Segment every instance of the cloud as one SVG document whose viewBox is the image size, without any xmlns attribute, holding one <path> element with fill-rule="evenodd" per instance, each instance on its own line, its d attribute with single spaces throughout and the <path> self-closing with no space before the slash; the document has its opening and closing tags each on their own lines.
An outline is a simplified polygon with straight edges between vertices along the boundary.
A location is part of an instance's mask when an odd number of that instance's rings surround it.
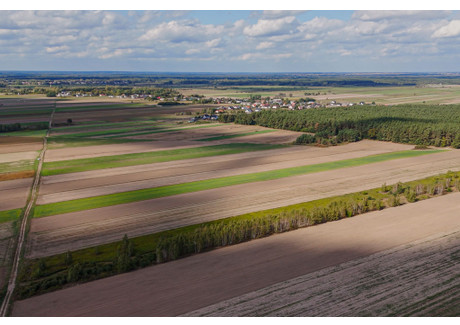
<svg viewBox="0 0 460 325">
<path fill-rule="evenodd" d="M 451 21 L 446 25 L 440 28 L 433 33 L 433 37 L 438 38 L 451 37 L 460 35 L 460 20 L 455 20 Z"/>
<path fill-rule="evenodd" d="M 223 30 L 223 26 L 205 25 L 200 24 L 194 21 L 171 21 L 166 23 L 162 23 L 149 30 L 138 39 L 142 41 L 150 41 L 161 40 L 180 43 L 189 41 L 194 42 L 198 42 L 205 41 L 211 37 L 218 36 Z"/>
<path fill-rule="evenodd" d="M 256 47 L 256 49 L 260 50 L 261 49 L 265 49 L 270 48 L 274 46 L 274 43 L 272 42 L 265 42 L 267 41 L 259 43 Z"/>
<path fill-rule="evenodd" d="M 256 24 L 249 26 L 245 27 L 243 32 L 244 34 L 252 37 L 267 36 L 272 36 L 286 34 L 294 31 L 298 24 L 297 19 L 293 16 L 286 17 L 272 20 L 260 19 Z"/>
<path fill-rule="evenodd" d="M 378 21 L 386 19 L 405 19 L 428 20 L 444 18 L 450 15 L 452 11 L 439 11 L 417 10 L 376 10 L 372 11 L 355 11 L 352 16 L 352 19 L 368 21 Z"/>
</svg>

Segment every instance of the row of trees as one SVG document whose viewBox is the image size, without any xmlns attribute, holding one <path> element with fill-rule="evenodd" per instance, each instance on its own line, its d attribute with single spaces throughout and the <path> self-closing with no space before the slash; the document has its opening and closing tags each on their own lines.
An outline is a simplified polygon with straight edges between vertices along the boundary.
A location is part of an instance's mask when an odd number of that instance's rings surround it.
<svg viewBox="0 0 460 325">
<path fill-rule="evenodd" d="M 400 105 L 392 107 L 378 106 L 361 106 L 311 109 L 299 111 L 277 110 L 269 110 L 247 114 L 236 114 L 231 117 L 223 118 L 219 120 L 249 125 L 259 125 L 267 127 L 311 133 L 315 133 L 317 137 L 329 139 L 337 137 L 337 142 L 350 141 L 357 141 L 361 139 L 372 139 L 422 145 L 431 145 L 439 147 L 451 146 L 455 148 L 460 148 L 460 105 Z"/>
<path fill-rule="evenodd" d="M 20 123 L 4 124 L 0 124 L 0 133 L 17 131 L 26 130 L 38 130 L 47 129 L 48 127 L 48 123 L 46 122 L 36 122 L 32 123 Z"/>
<path fill-rule="evenodd" d="M 34 261 L 22 270 L 20 279 L 21 285 L 19 294 L 21 298 L 25 298 L 40 293 L 59 288 L 68 283 L 88 281 L 136 269 L 155 264 L 169 261 L 215 248 L 239 243 L 325 222 L 350 217 L 370 211 L 374 211 L 443 194 L 460 189 L 459 181 L 460 173 L 449 173 L 432 178 L 428 181 L 416 183 L 398 183 L 391 186 L 384 184 L 377 190 L 367 191 L 320 201 L 321 203 L 308 205 L 302 208 L 287 207 L 276 213 L 269 211 L 265 213 L 250 214 L 242 218 L 232 218 L 220 220 L 165 233 L 155 238 L 151 244 L 142 241 L 142 252 L 136 248 L 135 242 L 129 239 L 126 235 L 116 248 L 115 252 L 109 254 L 109 259 L 102 259 L 98 262 L 91 262 L 79 261 L 73 258 L 70 252 L 61 256 L 62 264 L 58 266 L 47 267 L 46 258 Z M 94 247 L 94 257 L 100 254 L 98 247 Z M 89 251 L 84 258 L 88 258 Z"/>
</svg>

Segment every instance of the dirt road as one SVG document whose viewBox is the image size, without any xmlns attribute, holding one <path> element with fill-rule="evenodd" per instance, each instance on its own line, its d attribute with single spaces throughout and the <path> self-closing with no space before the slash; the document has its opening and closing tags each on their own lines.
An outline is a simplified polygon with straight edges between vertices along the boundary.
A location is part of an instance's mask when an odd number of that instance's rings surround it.
<svg viewBox="0 0 460 325">
<path fill-rule="evenodd" d="M 216 250 L 171 262 L 69 288 L 16 302 L 13 311 L 13 316 L 172 316 L 179 315 L 310 273 L 335 265 L 361 258 L 434 235 L 447 232 L 455 232 L 460 230 L 460 217 L 458 213 L 458 203 L 460 199 L 460 192 L 411 204 L 302 229 Z"/>
</svg>

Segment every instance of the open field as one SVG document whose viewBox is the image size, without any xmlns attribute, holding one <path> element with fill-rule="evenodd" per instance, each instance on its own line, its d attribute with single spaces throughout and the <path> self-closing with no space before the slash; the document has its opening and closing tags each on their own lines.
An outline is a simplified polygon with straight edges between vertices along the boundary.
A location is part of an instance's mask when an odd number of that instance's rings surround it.
<svg viewBox="0 0 460 325">
<path fill-rule="evenodd" d="M 84 197 L 121 192 L 129 190 L 183 183 L 206 179 L 273 170 L 342 160 L 411 149 L 413 146 L 398 144 L 369 141 L 363 141 L 347 145 L 326 148 L 294 146 L 278 149 L 255 151 L 222 156 L 216 156 L 181 160 L 143 165 L 65 174 L 43 177 L 38 204 L 43 204 Z"/>
<path fill-rule="evenodd" d="M 237 86 L 220 89 L 211 88 L 181 89 L 184 94 L 197 94 L 204 95 L 208 97 L 223 97 L 248 98 L 252 95 L 259 95 L 263 97 L 269 96 L 274 97 L 280 97 L 279 93 L 285 93 L 284 97 L 297 98 L 308 97 L 316 99 L 319 102 L 327 103 L 333 100 L 344 103 L 358 103 L 361 101 L 368 103 L 375 102 L 376 104 L 393 105 L 408 103 L 449 104 L 458 103 L 460 95 L 460 87 L 457 85 L 426 85 L 424 86 L 377 87 L 294 87 L 290 86 L 282 87 L 272 87 L 276 90 L 270 90 L 269 86 L 258 86 L 244 87 Z"/>
<path fill-rule="evenodd" d="M 413 157 L 442 152 L 439 150 L 432 150 L 420 151 L 408 150 L 381 154 L 349 159 L 310 165 L 304 165 L 288 168 L 278 169 L 249 173 L 245 170 L 233 171 L 226 175 L 225 170 L 219 178 L 212 175 L 205 175 L 206 179 L 200 179 L 193 181 L 181 180 L 174 183 L 161 186 L 150 182 L 145 183 L 129 184 L 125 186 L 118 186 L 115 188 L 106 188 L 93 191 L 86 191 L 86 193 L 68 193 L 67 197 L 55 198 L 53 202 L 44 202 L 35 208 L 34 217 L 40 217 L 83 210 L 156 198 L 224 187 L 255 182 L 267 181 L 325 171 L 364 165 L 374 163 L 396 159 Z"/>
<path fill-rule="evenodd" d="M 30 187 L 32 184 L 32 178 L 22 178 L 24 179 L 19 179 L 3 181 L 0 182 L 0 190 L 1 194 L 0 199 L 0 211 L 7 210 L 15 209 L 24 207 L 26 200 L 28 196 Z"/>
<path fill-rule="evenodd" d="M 244 317 L 310 317 L 315 316 L 344 317 L 419 316 L 460 316 L 460 266 L 458 262 L 460 251 L 460 231 L 439 234 L 369 256 L 324 269 L 261 289 L 181 316 Z"/>
<path fill-rule="evenodd" d="M 77 249 L 120 240 L 124 234 L 133 237 L 165 230 L 260 210 L 272 208 L 379 187 L 386 182 L 387 184 L 418 179 L 452 170 L 460 170 L 458 164 L 460 151 L 454 150 L 418 157 L 406 158 L 353 167 L 267 181 L 236 185 L 125 204 L 34 219 L 32 223 L 28 248 L 28 258 L 46 256 Z"/>
<path fill-rule="evenodd" d="M 210 156 L 234 154 L 243 152 L 273 149 L 283 147 L 280 145 L 268 145 L 244 143 L 233 143 L 235 144 L 210 145 L 206 146 L 167 150 L 160 150 L 137 153 L 78 159 L 45 163 L 44 168 L 43 175 L 47 176 L 52 175 L 101 169 L 148 164 L 152 163 L 204 157 Z"/>
<path fill-rule="evenodd" d="M 447 233 L 454 233 L 460 231 L 457 210 L 460 193 L 453 193 L 448 195 L 404 206 L 366 214 L 343 220 L 324 224 L 216 250 L 176 261 L 100 280 L 51 293 L 16 302 L 13 311 L 13 316 L 173 316 L 190 312 L 232 298 L 329 267 L 361 258 L 429 237 Z"/>
<path fill-rule="evenodd" d="M 10 259 L 12 252 L 12 246 L 14 241 L 13 238 L 14 233 L 13 228 L 13 221 L 6 222 L 2 222 L 0 218 L 0 288 L 3 288 L 3 286 L 6 282 L 6 278 L 8 270 L 8 263 Z"/>
</svg>

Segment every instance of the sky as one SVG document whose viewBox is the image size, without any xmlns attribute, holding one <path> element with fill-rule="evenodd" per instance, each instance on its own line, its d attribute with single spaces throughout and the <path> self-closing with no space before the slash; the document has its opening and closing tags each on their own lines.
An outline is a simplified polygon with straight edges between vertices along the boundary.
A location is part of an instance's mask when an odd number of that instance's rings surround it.
<svg viewBox="0 0 460 325">
<path fill-rule="evenodd" d="M 34 11 L 0 10 L 0 70 L 107 71 L 198 72 L 460 72 L 460 12 L 445 10 L 428 11 L 344 10 L 265 10 L 119 10 L 115 11 L 97 10 Z"/>
</svg>

